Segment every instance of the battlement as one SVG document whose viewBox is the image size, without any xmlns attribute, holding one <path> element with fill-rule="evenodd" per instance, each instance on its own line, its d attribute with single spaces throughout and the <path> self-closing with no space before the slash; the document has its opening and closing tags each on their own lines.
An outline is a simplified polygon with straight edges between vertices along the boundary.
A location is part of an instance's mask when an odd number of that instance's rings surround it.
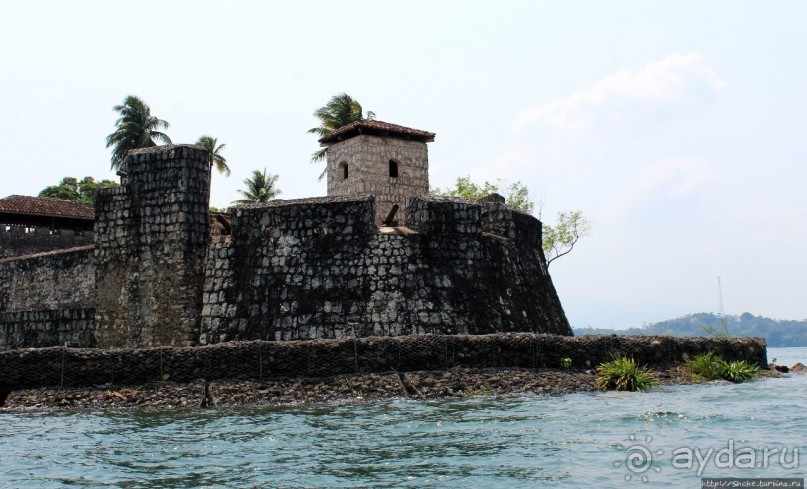
<svg viewBox="0 0 807 489">
<path fill-rule="evenodd" d="M 344 235 L 349 234 L 374 234 L 378 231 L 375 223 L 374 198 L 370 196 L 361 197 L 345 196 L 292 200 L 287 201 L 279 200 L 263 204 L 256 204 L 236 207 L 231 213 L 233 241 L 246 240 L 254 240 L 262 236 L 268 238 L 284 235 L 295 235 L 302 238 L 315 236 L 319 237 L 336 233 Z"/>
<path fill-rule="evenodd" d="M 301 237 L 322 236 L 332 233 L 344 234 L 373 235 L 378 233 L 377 218 L 378 213 L 376 196 L 337 196 L 290 200 L 277 200 L 266 203 L 236 206 L 231 212 L 232 233 L 236 239 L 258 239 L 263 232 L 277 237 L 284 233 L 292 233 Z M 501 238 L 516 239 L 516 223 L 519 219 L 530 223 L 539 234 L 542 223 L 531 215 L 523 213 L 499 201 L 472 200 L 460 198 L 439 196 L 435 197 L 410 197 L 405 200 L 401 210 L 408 216 L 402 226 L 409 229 L 401 235 L 426 234 L 490 234 Z"/>
</svg>

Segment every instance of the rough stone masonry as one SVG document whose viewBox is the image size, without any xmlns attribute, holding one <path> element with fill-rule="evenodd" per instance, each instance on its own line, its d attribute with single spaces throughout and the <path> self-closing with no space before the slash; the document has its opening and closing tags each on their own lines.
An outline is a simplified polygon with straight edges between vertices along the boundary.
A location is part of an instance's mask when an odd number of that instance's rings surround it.
<svg viewBox="0 0 807 489">
<path fill-rule="evenodd" d="M 230 209 L 231 235 L 210 236 L 209 221 L 210 155 L 200 146 L 172 145 L 132 151 L 125 160 L 122 187 L 98 192 L 94 246 L 0 260 L 0 349 L 49 346 L 122 347 L 189 346 L 243 340 L 285 340 L 431 334 L 483 334 L 505 332 L 572 334 L 548 272 L 541 248 L 541 222 L 508 206 L 499 197 L 477 201 L 429 197 L 427 144 L 435 134 L 377 121 L 358 121 L 320 140 L 328 149 L 328 197 L 241 206 Z M 395 206 L 399 210 L 383 225 Z"/>
</svg>

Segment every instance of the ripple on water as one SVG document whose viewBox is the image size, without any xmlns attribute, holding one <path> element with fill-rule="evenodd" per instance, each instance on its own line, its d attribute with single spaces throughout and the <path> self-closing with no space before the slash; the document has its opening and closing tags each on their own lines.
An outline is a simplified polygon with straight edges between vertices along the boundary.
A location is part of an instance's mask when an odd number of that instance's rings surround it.
<svg viewBox="0 0 807 489">
<path fill-rule="evenodd" d="M 729 438 L 760 447 L 774 443 L 802 447 L 807 439 L 807 419 L 800 407 L 807 376 L 732 385 L 671 386 L 641 394 L 581 393 L 558 397 L 527 396 L 504 399 L 481 398 L 422 402 L 401 401 L 355 405 L 206 410 L 76 413 L 2 413 L 0 486 L 19 487 L 111 487 L 326 486 L 421 487 L 431 485 L 502 487 L 623 487 L 625 478 L 624 452 L 617 448 L 632 440 L 669 453 L 678 446 L 722 447 Z M 654 487 L 692 486 L 699 479 L 692 473 L 673 469 L 667 460 L 656 460 L 662 472 L 651 474 Z M 735 472 L 716 476 L 742 476 Z"/>
</svg>

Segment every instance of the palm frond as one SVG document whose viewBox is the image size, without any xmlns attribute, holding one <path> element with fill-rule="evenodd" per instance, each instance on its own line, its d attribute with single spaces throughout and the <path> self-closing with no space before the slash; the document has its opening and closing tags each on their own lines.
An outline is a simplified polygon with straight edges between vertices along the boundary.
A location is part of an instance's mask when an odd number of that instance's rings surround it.
<svg viewBox="0 0 807 489">
<path fill-rule="evenodd" d="M 151 115 L 149 106 L 138 97 L 129 94 L 124 100 L 122 104 L 113 106 L 113 110 L 119 113 L 119 117 L 115 123 L 115 131 L 106 137 L 106 148 L 112 148 L 111 165 L 113 169 L 119 168 L 129 151 L 135 149 L 146 147 L 156 146 L 156 141 L 171 144 L 170 136 L 158 130 L 170 128 L 170 124 L 166 121 Z"/>
<path fill-rule="evenodd" d="M 363 110 L 360 104 L 346 93 L 341 93 L 331 98 L 326 105 L 315 110 L 313 114 L 320 122 L 320 126 L 309 129 L 306 133 L 318 135 L 321 138 L 346 125 L 362 119 Z M 317 163 L 325 159 L 327 148 L 324 148 L 312 154 L 311 163 Z M 319 177 L 319 181 L 326 175 L 325 169 Z"/>
<path fill-rule="evenodd" d="M 318 151 L 312 154 L 311 163 L 318 163 L 324 160 L 326 156 L 326 154 L 327 148 L 323 148 Z M 322 178 L 323 177 L 318 178 L 321 180 Z"/>
<path fill-rule="evenodd" d="M 234 203 L 242 204 L 255 203 L 262 203 L 273 199 L 282 193 L 275 187 L 278 179 L 278 175 L 267 174 L 265 167 L 263 171 L 253 170 L 252 177 L 244 180 L 245 189 L 237 191 L 245 198 L 234 201 Z"/>
<path fill-rule="evenodd" d="M 161 132 L 152 131 L 151 133 L 150 131 L 150 136 L 153 140 L 155 139 L 160 141 L 164 143 L 165 144 L 172 144 L 172 142 L 169 136 L 168 135 Z"/>
<path fill-rule="evenodd" d="M 197 144 L 204 147 L 209 153 L 211 166 L 215 166 L 218 172 L 226 176 L 230 176 L 231 172 L 225 158 L 222 153 L 227 144 L 218 144 L 218 138 L 207 135 L 204 135 L 199 137 L 196 143 Z"/>
</svg>

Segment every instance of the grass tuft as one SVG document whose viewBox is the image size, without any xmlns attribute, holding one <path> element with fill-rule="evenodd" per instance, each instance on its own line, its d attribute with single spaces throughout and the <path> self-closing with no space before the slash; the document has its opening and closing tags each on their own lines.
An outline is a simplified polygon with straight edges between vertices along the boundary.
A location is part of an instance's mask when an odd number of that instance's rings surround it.
<svg viewBox="0 0 807 489">
<path fill-rule="evenodd" d="M 633 358 L 621 357 L 608 362 L 605 362 L 598 366 L 597 370 L 599 375 L 596 380 L 596 384 L 599 389 L 604 390 L 637 391 L 644 391 L 658 384 L 658 382 L 653 374 L 649 369 L 639 366 Z"/>
<path fill-rule="evenodd" d="M 721 379 L 730 381 L 735 383 L 744 382 L 755 378 L 758 374 L 758 367 L 746 361 L 742 361 L 726 362 L 723 358 L 711 352 L 698 355 L 687 361 L 686 365 L 690 372 L 701 379 L 708 380 Z"/>
<path fill-rule="evenodd" d="M 714 353 L 712 352 L 697 355 L 686 362 L 686 365 L 692 374 L 705 380 L 712 380 L 722 378 L 722 372 L 725 365 L 725 361 Z"/>
<path fill-rule="evenodd" d="M 736 361 L 726 364 L 723 373 L 723 379 L 736 383 L 748 381 L 754 379 L 758 374 L 758 367 L 745 361 Z"/>
</svg>

